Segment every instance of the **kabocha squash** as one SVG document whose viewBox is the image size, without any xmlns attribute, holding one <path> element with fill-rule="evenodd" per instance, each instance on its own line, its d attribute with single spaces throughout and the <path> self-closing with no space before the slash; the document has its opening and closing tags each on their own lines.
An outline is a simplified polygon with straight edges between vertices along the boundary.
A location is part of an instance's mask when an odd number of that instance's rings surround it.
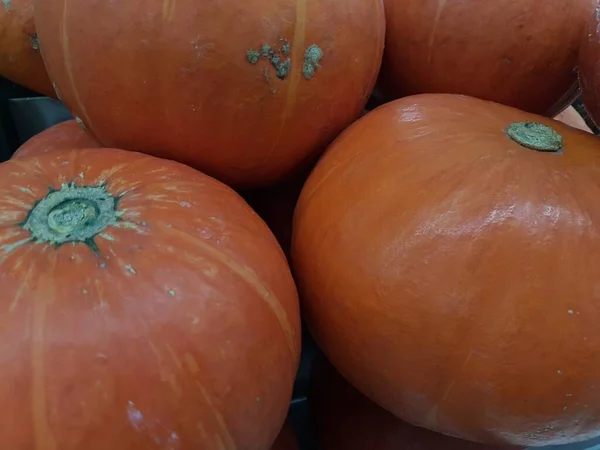
<svg viewBox="0 0 600 450">
<path fill-rule="evenodd" d="M 0 5 L 0 75 L 16 83 L 42 94 L 53 97 L 56 95 L 51 82 L 47 74 L 39 49 L 39 44 L 33 18 L 33 0 L 1 0 Z"/>
<path fill-rule="evenodd" d="M 193 449 L 268 449 L 285 421 L 299 359 L 300 331 L 297 294 L 285 257 L 266 226 L 234 191 L 213 179 L 181 164 L 127 151 L 111 149 L 54 152 L 10 161 L 0 165 L 0 275 L 1 307 L 0 354 L 0 400 L 5 412 L 1 433 L 3 449 L 54 448 L 63 450 Z"/>
<path fill-rule="evenodd" d="M 61 0 L 40 0 L 35 2 L 36 24 L 46 66 L 65 103 L 104 145 L 140 151 L 183 162 L 238 188 L 246 188 L 273 183 L 288 175 L 325 148 L 335 136 L 359 116 L 376 80 L 382 58 L 385 24 L 382 0 L 323 0 L 315 2 L 214 0 L 146 1 L 126 0 L 116 3 L 103 1 L 65 2 Z"/>
<path fill-rule="evenodd" d="M 600 374 L 599 290 L 600 258 L 600 141 L 591 134 L 549 119 L 497 104 L 463 96 L 423 94 L 388 103 L 358 120 L 331 145 L 307 180 L 296 207 L 292 243 L 294 273 L 304 303 L 303 316 L 318 343 L 341 374 L 376 403 L 410 423 L 476 442 L 528 446 L 568 443 L 600 434 L 600 394 L 596 388 Z"/>
<path fill-rule="evenodd" d="M 286 422 L 286 423 L 280 433 L 272 447 L 271 450 L 299 450 L 297 436 L 290 424 Z"/>
<path fill-rule="evenodd" d="M 387 24 L 385 53 L 381 76 L 382 86 L 387 96 L 394 98 L 421 93 L 452 93 L 469 95 L 493 101 L 551 117 L 572 103 L 577 94 L 577 56 L 585 21 L 592 9 L 592 0 L 503 0 L 470 2 L 458 0 L 384 0 Z"/>
<path fill-rule="evenodd" d="M 16 158 L 28 156 L 37 156 L 52 151 L 61 150 L 84 149 L 100 148 L 101 144 L 86 131 L 74 120 L 68 120 L 55 125 L 34 136 L 20 146 L 11 157 Z"/>
<path fill-rule="evenodd" d="M 495 450 L 506 449 L 518 450 L 514 447 L 503 447 L 483 445 L 447 436 L 407 424 L 378 406 L 358 391 L 341 376 L 325 358 L 319 357 L 313 365 L 309 398 L 312 416 L 313 416 L 320 450 Z"/>
<path fill-rule="evenodd" d="M 582 36 L 581 47 L 579 58 L 579 75 L 583 101 L 586 109 L 596 126 L 600 126 L 600 67 L 597 65 L 600 60 L 600 16 L 598 12 L 600 9 L 600 2 L 597 0 L 593 0 L 595 7 L 588 16 L 585 31 Z"/>
</svg>

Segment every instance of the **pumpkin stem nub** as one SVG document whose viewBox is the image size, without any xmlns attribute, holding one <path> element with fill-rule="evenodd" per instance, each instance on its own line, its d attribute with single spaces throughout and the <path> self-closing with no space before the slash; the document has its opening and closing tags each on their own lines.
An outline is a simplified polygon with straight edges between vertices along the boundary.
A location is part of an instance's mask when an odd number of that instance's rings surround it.
<svg viewBox="0 0 600 450">
<path fill-rule="evenodd" d="M 510 138 L 522 146 L 534 150 L 542 152 L 557 152 L 561 150 L 563 145 L 563 137 L 550 127 L 544 124 L 536 122 L 514 122 L 505 131 Z"/>
<path fill-rule="evenodd" d="M 117 207 L 118 199 L 109 193 L 104 186 L 77 186 L 73 183 L 62 185 L 61 190 L 52 190 L 31 209 L 27 218 L 22 225 L 24 229 L 29 231 L 37 242 L 46 242 L 59 246 L 68 242 L 82 242 L 89 246 L 97 234 L 118 221 Z"/>
</svg>

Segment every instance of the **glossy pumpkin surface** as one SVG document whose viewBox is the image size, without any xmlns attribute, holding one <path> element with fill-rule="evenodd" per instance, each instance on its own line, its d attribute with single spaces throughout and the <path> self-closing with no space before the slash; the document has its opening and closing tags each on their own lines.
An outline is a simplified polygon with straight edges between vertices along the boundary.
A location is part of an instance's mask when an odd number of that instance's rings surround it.
<svg viewBox="0 0 600 450">
<path fill-rule="evenodd" d="M 443 92 L 468 95 L 493 101 L 551 117 L 570 105 L 577 94 L 577 57 L 585 21 L 592 8 L 592 0 L 505 0 L 468 2 L 461 0 L 384 0 L 387 23 L 386 45 L 381 79 L 386 95 L 396 98 L 414 94 Z"/>
<path fill-rule="evenodd" d="M 101 144 L 88 133 L 74 120 L 69 120 L 57 124 L 45 130 L 29 139 L 18 148 L 11 158 L 17 158 L 27 156 L 37 156 L 52 151 L 60 150 L 85 149 L 100 148 Z"/>
<path fill-rule="evenodd" d="M 1 0 L 0 5 L 0 75 L 16 83 L 42 94 L 53 97 L 56 95 L 51 82 L 48 76 L 40 53 L 39 44 L 33 18 L 33 0 Z"/>
<path fill-rule="evenodd" d="M 126 0 L 116 3 L 99 0 L 80 2 L 57 0 L 40 0 L 35 3 L 36 23 L 46 66 L 66 104 L 104 145 L 140 151 L 183 162 L 238 188 L 245 188 L 274 183 L 292 173 L 326 147 L 335 136 L 358 117 L 371 92 L 380 68 L 383 49 L 385 21 L 382 0 L 261 1 L 215 0 L 200 1 Z"/>
<path fill-rule="evenodd" d="M 382 106 L 356 122 L 335 141 L 308 178 L 296 207 L 292 245 L 294 271 L 304 304 L 304 317 L 318 343 L 341 374 L 376 403 L 412 424 L 482 443 L 535 446 L 564 443 L 594 437 L 600 428 L 600 393 L 596 387 L 600 374 L 600 333 L 598 329 L 600 292 L 597 288 L 600 266 L 600 143 L 595 136 L 550 119 L 470 97 L 431 94 L 409 97 Z"/>
<path fill-rule="evenodd" d="M 318 358 L 313 366 L 309 399 L 316 430 L 320 450 L 449 450 L 497 450 L 510 448 L 484 445 L 447 436 L 407 424 L 369 400 L 344 379 L 325 358 Z"/>
<path fill-rule="evenodd" d="M 271 445 L 285 420 L 299 358 L 300 325 L 296 290 L 283 253 L 265 225 L 234 191 L 213 179 L 178 163 L 135 153 L 111 149 L 59 151 L 35 157 L 19 158 L 0 165 L 0 286 L 1 296 L 0 329 L 0 400 L 6 411 L 0 430 L 4 447 L 8 449 L 121 450 L 166 448 L 241 449 L 265 450 Z"/>
</svg>

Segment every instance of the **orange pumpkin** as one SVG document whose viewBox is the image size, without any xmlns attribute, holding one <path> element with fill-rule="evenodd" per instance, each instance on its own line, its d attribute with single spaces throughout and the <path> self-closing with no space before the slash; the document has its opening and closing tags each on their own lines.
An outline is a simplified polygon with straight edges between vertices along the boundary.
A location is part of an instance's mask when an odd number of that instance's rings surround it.
<svg viewBox="0 0 600 450">
<path fill-rule="evenodd" d="M 600 1 L 593 0 L 595 7 L 588 16 L 587 26 L 582 38 L 579 59 L 579 75 L 583 100 L 586 110 L 596 125 L 600 125 L 600 67 L 598 67 L 598 61 L 600 61 L 600 13 Z"/>
<path fill-rule="evenodd" d="M 501 447 L 483 445 L 447 436 L 407 424 L 378 406 L 358 391 L 341 376 L 325 358 L 319 357 L 313 365 L 309 400 L 321 450 L 483 450 L 497 450 Z"/>
<path fill-rule="evenodd" d="M 386 44 L 381 76 L 382 86 L 388 96 L 395 98 L 413 94 L 436 92 L 463 94 L 494 101 L 551 117 L 570 105 L 577 95 L 577 56 L 585 20 L 592 7 L 592 0 L 503 0 L 470 2 L 459 0 L 384 0 L 387 23 Z"/>
<path fill-rule="evenodd" d="M 55 125 L 34 136 L 20 146 L 15 152 L 12 157 L 13 158 L 28 156 L 37 156 L 51 151 L 90 148 L 100 148 L 101 144 L 88 133 L 74 120 L 68 120 Z"/>
<path fill-rule="evenodd" d="M 64 0 L 40 0 L 35 2 L 35 17 L 45 63 L 66 104 L 105 146 L 136 150 L 186 163 L 239 189 L 274 183 L 293 172 L 326 147 L 334 137 L 359 116 L 376 81 L 382 58 L 385 24 L 382 0 L 321 0 L 316 2 L 213 0 L 126 0 L 118 2 L 69 2 L 66 8 Z"/>
<path fill-rule="evenodd" d="M 266 226 L 234 191 L 211 178 L 175 162 L 115 149 L 59 151 L 0 164 L 0 286 L 1 296 L 0 329 L 0 400 L 6 412 L 0 430 L 3 448 L 9 449 L 120 450 L 165 448 L 196 449 L 234 448 L 264 450 L 274 441 L 286 417 L 299 358 L 300 328 L 297 294 L 285 257 Z"/>
<path fill-rule="evenodd" d="M 280 433 L 272 447 L 271 450 L 298 450 L 298 440 L 295 431 L 287 421 Z"/>
<path fill-rule="evenodd" d="M 356 122 L 334 142 L 308 178 L 296 207 L 292 245 L 293 267 L 304 304 L 305 319 L 318 343 L 341 374 L 376 403 L 412 424 L 477 442 L 526 446 L 561 444 L 594 437 L 600 433 L 600 389 L 595 389 L 600 377 L 600 333 L 598 326 L 600 259 L 600 142 L 595 136 L 557 121 L 485 101 L 462 96 L 428 94 L 405 98 L 382 106 Z"/>
<path fill-rule="evenodd" d="M 0 7 L 0 75 L 16 83 L 42 94 L 53 97 L 56 95 L 51 82 L 47 74 L 39 49 L 39 44 L 33 18 L 33 0 L 2 0 Z"/>
</svg>

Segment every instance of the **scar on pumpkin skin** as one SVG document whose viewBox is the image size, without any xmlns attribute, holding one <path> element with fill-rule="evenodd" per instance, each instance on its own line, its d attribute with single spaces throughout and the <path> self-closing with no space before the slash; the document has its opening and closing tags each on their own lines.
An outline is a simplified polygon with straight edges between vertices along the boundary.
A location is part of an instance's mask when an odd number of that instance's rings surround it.
<svg viewBox="0 0 600 450">
<path fill-rule="evenodd" d="M 307 48 L 304 57 L 303 74 L 308 81 L 314 77 L 316 71 L 321 67 L 320 62 L 323 56 L 323 52 L 321 48 L 314 44 Z"/>
<path fill-rule="evenodd" d="M 27 34 L 27 36 L 30 42 L 31 46 L 33 50 L 38 51 L 40 50 L 39 42 L 37 33 L 33 32 L 35 33 Z"/>
<path fill-rule="evenodd" d="M 77 116 L 76 115 L 75 120 L 80 127 L 85 131 L 87 131 L 87 128 L 83 120 Z"/>
<path fill-rule="evenodd" d="M 290 53 L 291 49 L 289 42 L 285 39 L 281 39 L 282 44 L 279 49 L 275 49 L 270 45 L 265 43 L 259 50 L 251 49 L 246 52 L 246 58 L 249 63 L 254 65 L 258 63 L 261 59 L 265 59 L 269 61 L 275 70 L 277 78 L 284 80 L 288 75 L 291 69 L 291 59 L 287 57 Z"/>
</svg>

